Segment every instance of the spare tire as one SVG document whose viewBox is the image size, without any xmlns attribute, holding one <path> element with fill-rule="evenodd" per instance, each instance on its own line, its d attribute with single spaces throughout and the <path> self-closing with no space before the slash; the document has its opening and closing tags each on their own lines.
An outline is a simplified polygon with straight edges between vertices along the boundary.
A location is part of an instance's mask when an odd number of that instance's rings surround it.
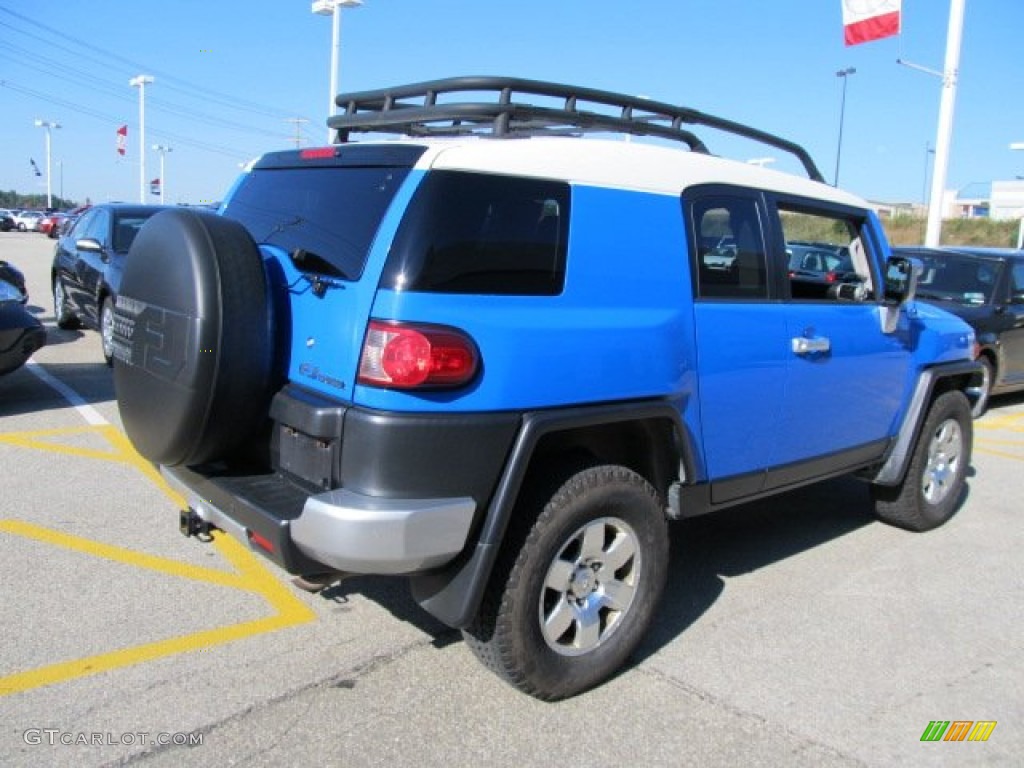
<svg viewBox="0 0 1024 768">
<path fill-rule="evenodd" d="M 198 464 L 221 458 L 245 441 L 266 421 L 274 376 L 273 318 L 268 283 L 259 249 L 241 224 L 209 212 L 181 208 L 159 212 L 147 221 L 133 242 L 127 258 L 115 310 L 113 346 L 115 390 L 124 430 L 142 456 L 153 462 L 169 466 Z"/>
</svg>

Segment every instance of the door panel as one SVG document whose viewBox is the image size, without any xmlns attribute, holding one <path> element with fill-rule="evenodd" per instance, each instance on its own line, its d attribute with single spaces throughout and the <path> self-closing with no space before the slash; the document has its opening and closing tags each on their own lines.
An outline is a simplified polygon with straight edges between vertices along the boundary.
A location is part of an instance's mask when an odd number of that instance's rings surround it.
<svg viewBox="0 0 1024 768">
<path fill-rule="evenodd" d="M 787 334 L 791 345 L 783 408 L 772 458 L 772 465 L 783 465 L 846 450 L 885 438 L 891 434 L 905 388 L 910 354 L 904 334 L 882 334 L 878 305 L 862 303 L 794 303 L 787 307 Z M 803 353 L 794 348 L 794 339 L 817 342 L 800 346 L 812 348 Z"/>
</svg>

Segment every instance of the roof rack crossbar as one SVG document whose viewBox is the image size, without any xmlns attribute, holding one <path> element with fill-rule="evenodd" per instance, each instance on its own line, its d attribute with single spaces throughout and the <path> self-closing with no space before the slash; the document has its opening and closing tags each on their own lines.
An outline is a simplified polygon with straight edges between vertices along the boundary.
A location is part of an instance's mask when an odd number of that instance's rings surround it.
<svg viewBox="0 0 1024 768">
<path fill-rule="evenodd" d="M 539 133 L 581 133 L 599 131 L 652 136 L 685 143 L 693 152 L 709 153 L 706 144 L 685 126 L 704 126 L 753 140 L 791 154 L 798 159 L 811 179 L 825 181 L 808 152 L 798 144 L 749 126 L 689 108 L 618 93 L 521 78 L 470 76 L 429 81 L 381 89 L 339 94 L 335 101 L 344 111 L 329 118 L 326 124 L 338 132 L 338 139 L 345 142 L 352 132 L 376 132 L 423 136 L 482 134 L 505 136 Z M 496 98 L 439 103 L 440 96 L 465 92 L 497 94 Z M 522 96 L 537 96 L 562 99 L 562 106 L 539 106 L 518 100 Z M 580 102 L 595 106 L 581 110 Z"/>
</svg>

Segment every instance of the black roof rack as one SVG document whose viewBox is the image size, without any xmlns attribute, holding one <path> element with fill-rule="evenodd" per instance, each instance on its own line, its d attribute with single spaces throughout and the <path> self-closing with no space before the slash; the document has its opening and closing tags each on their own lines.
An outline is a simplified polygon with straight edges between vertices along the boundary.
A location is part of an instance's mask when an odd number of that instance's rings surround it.
<svg viewBox="0 0 1024 768">
<path fill-rule="evenodd" d="M 684 142 L 693 152 L 710 153 L 705 144 L 685 126 L 702 125 L 754 140 L 794 155 L 801 163 L 811 179 L 825 181 L 807 151 L 800 145 L 745 125 L 688 108 L 612 92 L 520 78 L 481 76 L 465 76 L 337 95 L 335 102 L 345 111 L 328 118 L 327 125 L 338 132 L 338 140 L 345 143 L 353 132 L 395 133 L 416 136 L 443 136 L 480 134 L 500 137 L 545 134 L 577 134 L 597 131 L 652 136 Z M 439 102 L 439 98 L 450 93 L 474 92 L 482 100 L 487 93 L 497 93 L 489 100 Z M 537 96 L 563 100 L 561 105 L 541 106 L 517 100 L 518 96 Z"/>
</svg>

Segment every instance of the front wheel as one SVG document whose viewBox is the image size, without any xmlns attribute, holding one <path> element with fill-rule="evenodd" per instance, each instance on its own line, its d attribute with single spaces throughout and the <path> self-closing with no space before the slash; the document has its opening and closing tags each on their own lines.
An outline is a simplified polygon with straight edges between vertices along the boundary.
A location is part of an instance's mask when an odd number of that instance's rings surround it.
<svg viewBox="0 0 1024 768">
<path fill-rule="evenodd" d="M 621 466 L 598 466 L 576 472 L 547 500 L 539 514 L 531 518 L 529 509 L 517 508 L 504 552 L 490 581 L 478 616 L 465 633 L 466 640 L 483 663 L 516 687 L 542 700 L 558 700 L 585 691 L 612 676 L 637 646 L 651 622 L 664 585 L 668 564 L 667 524 L 656 492 L 641 476 Z"/>
<path fill-rule="evenodd" d="M 991 389 L 994 379 L 994 367 L 987 357 L 983 356 L 978 358 L 978 362 L 983 366 L 979 383 L 970 387 L 967 392 L 973 397 L 974 403 L 971 413 L 974 419 L 980 418 L 986 411 L 991 393 Z"/>
<path fill-rule="evenodd" d="M 883 521 L 912 531 L 925 531 L 940 526 L 952 516 L 963 495 L 966 473 L 970 460 L 973 435 L 971 408 L 966 396 L 958 391 L 950 391 L 939 396 L 932 404 L 918 439 L 905 477 L 898 486 L 872 486 L 876 515 Z"/>
</svg>

